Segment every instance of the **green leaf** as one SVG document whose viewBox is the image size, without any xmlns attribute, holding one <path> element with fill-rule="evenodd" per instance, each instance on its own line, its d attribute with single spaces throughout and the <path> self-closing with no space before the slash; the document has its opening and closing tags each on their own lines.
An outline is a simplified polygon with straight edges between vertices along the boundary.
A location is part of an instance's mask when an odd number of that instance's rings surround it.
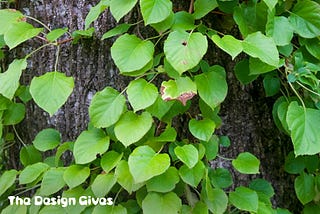
<svg viewBox="0 0 320 214">
<path fill-rule="evenodd" d="M 197 187 L 203 178 L 205 171 L 205 167 L 202 161 L 198 161 L 198 162 L 194 167 L 190 169 L 188 166 L 184 165 L 179 168 L 179 174 L 182 180 L 193 187 Z"/>
<path fill-rule="evenodd" d="M 92 22 L 94 22 L 99 16 L 109 5 L 109 0 L 101 0 L 96 6 L 92 7 L 91 8 L 85 19 L 85 30 L 87 30 Z"/>
<path fill-rule="evenodd" d="M 105 128 L 110 126 L 116 123 L 119 119 L 123 113 L 126 108 L 126 100 L 124 96 L 114 89 L 110 87 L 106 87 L 105 89 L 101 91 L 96 93 L 92 99 L 92 101 L 89 108 L 89 114 L 92 122 L 95 127 L 100 128 Z"/>
<path fill-rule="evenodd" d="M 212 136 L 209 141 L 201 141 L 201 143 L 205 148 L 206 151 L 205 152 L 206 158 L 209 160 L 213 160 L 217 156 L 219 148 L 219 138 L 218 140 L 217 136 Z"/>
<path fill-rule="evenodd" d="M 228 86 L 226 80 L 227 79 L 218 73 L 219 72 L 213 71 L 209 71 L 211 72 L 206 72 L 195 76 L 195 80 L 199 94 L 200 98 L 209 106 L 214 110 L 220 103 L 222 103 L 226 96 L 228 91 Z"/>
<path fill-rule="evenodd" d="M 158 96 L 157 99 L 154 104 L 147 108 L 147 111 L 153 116 L 157 117 L 158 119 L 162 119 L 170 109 L 172 106 L 174 102 L 173 101 L 169 102 L 164 101 L 161 97 L 162 96 Z"/>
<path fill-rule="evenodd" d="M 301 37 L 308 38 L 312 38 L 316 37 L 320 35 L 320 7 L 319 3 L 313 1 L 307 0 L 303 0 L 305 1 L 299 1 L 295 4 L 291 13 L 290 12 L 289 20 L 295 32 L 299 34 Z"/>
<path fill-rule="evenodd" d="M 273 66 L 278 67 L 279 63 L 279 54 L 274 41 L 272 38 L 267 37 L 260 32 L 254 32 L 256 33 L 249 34 L 245 39 L 242 44 L 243 46 L 243 51 L 249 55 L 253 57 L 258 58 L 262 61 L 268 64 Z"/>
<path fill-rule="evenodd" d="M 72 152 L 73 151 L 74 143 L 75 142 L 64 142 L 64 143 L 60 145 L 57 149 L 55 156 L 55 166 L 58 166 L 60 161 L 61 161 L 60 159 L 64 152 L 68 151 L 68 150 Z"/>
<path fill-rule="evenodd" d="M 15 47 L 24 42 L 38 35 L 43 29 L 44 28 L 34 28 L 31 24 L 24 22 L 18 22 L 11 25 L 4 35 L 4 39 L 6 43 L 9 47 L 11 49 L 15 48 Z"/>
<path fill-rule="evenodd" d="M 162 99 L 166 101 L 174 100 L 178 100 L 185 106 L 187 101 L 191 99 L 197 92 L 197 88 L 195 83 L 188 77 L 179 77 L 175 80 L 163 81 L 161 85 L 161 91 Z"/>
<path fill-rule="evenodd" d="M 320 59 L 320 40 L 317 38 L 313 38 L 315 39 L 307 39 L 303 42 L 305 42 L 305 46 L 310 54 L 317 58 L 319 61 Z"/>
<path fill-rule="evenodd" d="M 266 27 L 266 35 L 269 37 L 273 38 L 274 41 L 276 45 L 280 46 L 284 46 L 290 44 L 291 40 L 293 37 L 293 30 L 290 24 L 288 19 L 286 17 L 282 16 L 280 16 L 278 17 L 273 14 L 268 16 L 268 21 Z"/>
<path fill-rule="evenodd" d="M 129 169 L 136 183 L 140 183 L 141 182 L 146 181 L 155 176 L 159 175 L 163 173 L 169 168 L 170 164 L 170 159 L 168 154 L 157 154 L 153 149 L 148 146 L 140 146 L 135 149 L 130 155 L 128 159 Z"/>
<path fill-rule="evenodd" d="M 189 145 L 179 146 L 175 147 L 174 151 L 177 157 L 185 164 L 190 168 L 194 167 L 197 164 L 198 160 L 198 151 L 194 145 L 188 144 Z"/>
<path fill-rule="evenodd" d="M 154 177 L 148 180 L 146 185 L 148 192 L 154 191 L 152 192 L 163 192 L 161 193 L 169 192 L 173 190 L 180 179 L 179 180 L 178 170 L 174 167 L 170 167 L 169 169 L 162 174 Z"/>
<path fill-rule="evenodd" d="M 135 183 L 135 182 L 132 175 L 129 170 L 129 167 L 128 162 L 124 161 L 126 160 L 121 160 L 117 166 L 115 170 L 115 175 L 117 179 L 117 182 L 130 194 L 134 191 L 135 191 L 141 188 L 144 184 L 145 183 Z"/>
<path fill-rule="evenodd" d="M 98 205 L 96 206 L 95 206 L 92 212 L 92 214 L 107 214 L 105 213 L 110 214 L 127 214 L 127 209 L 121 205 L 115 206 L 114 205 L 110 206 Z"/>
<path fill-rule="evenodd" d="M 133 108 L 135 112 L 139 110 L 144 109 L 152 105 L 156 100 L 158 96 L 158 92 L 157 88 L 154 84 L 150 83 L 143 79 L 140 79 L 136 80 L 132 80 L 128 86 L 127 91 L 128 99 Z"/>
<path fill-rule="evenodd" d="M 3 173 L 0 178 L 0 196 L 4 193 L 15 183 L 16 177 L 18 173 L 16 170 L 12 169 L 13 170 L 8 170 Z"/>
<path fill-rule="evenodd" d="M 179 213 L 180 209 L 181 209 L 182 205 L 181 199 L 173 192 L 168 193 L 164 194 L 154 193 L 156 192 L 150 192 L 145 198 L 142 203 L 142 209 L 144 214 L 170 214 Z"/>
<path fill-rule="evenodd" d="M 53 30 L 46 35 L 47 40 L 51 42 L 55 41 L 56 40 L 68 31 L 68 28 L 59 28 L 54 30 Z"/>
<path fill-rule="evenodd" d="M 190 33 L 183 31 L 172 31 L 169 35 L 164 44 L 164 52 L 166 57 L 168 61 L 172 66 L 174 68 L 178 71 L 180 75 L 184 72 L 196 66 L 200 61 L 206 52 L 208 47 L 207 40 L 205 36 L 200 33 Z"/>
<path fill-rule="evenodd" d="M 37 149 L 40 151 L 45 151 L 53 149 L 60 144 L 61 139 L 60 134 L 57 130 L 50 128 L 46 129 L 45 129 L 38 133 L 33 142 L 32 142 L 36 149 Z"/>
<path fill-rule="evenodd" d="M 64 168 L 51 168 L 44 174 L 41 185 L 40 190 L 41 195 L 48 196 L 57 192 L 65 186 L 65 182 L 63 178 L 64 172 L 65 171 Z"/>
<path fill-rule="evenodd" d="M 258 193 L 262 193 L 269 197 L 270 198 L 275 194 L 272 185 L 267 181 L 263 179 L 257 178 L 250 182 L 249 187 L 250 189 L 254 190 Z"/>
<path fill-rule="evenodd" d="M 211 212 L 217 214 L 222 214 L 226 211 L 228 203 L 228 198 L 226 194 L 223 190 L 217 188 L 213 189 L 210 184 L 209 186 L 208 184 L 207 188 L 203 188 L 203 192 L 205 192 L 204 202 L 205 202 Z"/>
<path fill-rule="evenodd" d="M 248 152 L 242 152 L 244 153 L 240 153 L 237 158 L 232 161 L 232 163 L 233 167 L 241 173 L 246 174 L 254 174 L 259 173 L 259 168 L 260 162 L 255 156 Z"/>
<path fill-rule="evenodd" d="M 194 11 L 193 15 L 195 19 L 199 19 L 203 17 L 213 10 L 218 7 L 218 4 L 216 0 L 196 0 L 194 3 Z"/>
<path fill-rule="evenodd" d="M 5 34 L 9 28 L 10 28 L 12 24 L 17 23 L 23 21 L 23 20 L 25 17 L 20 11 L 9 9 L 4 9 L 0 10 L 0 24 L 1 28 L 0 29 L 0 35 Z"/>
<path fill-rule="evenodd" d="M 120 142 L 125 146 L 128 146 L 134 143 L 139 141 L 150 129 L 152 125 L 153 121 L 152 117 L 148 112 L 144 112 L 140 115 L 138 115 L 130 111 L 124 114 L 116 124 L 114 129 L 115 135 Z"/>
<path fill-rule="evenodd" d="M 315 189 L 315 185 L 314 176 L 311 174 L 307 174 L 303 172 L 303 173 L 296 178 L 294 184 L 296 194 L 300 202 L 304 205 L 312 201 L 314 198 L 316 194 Z"/>
<path fill-rule="evenodd" d="M 116 65 L 119 69 L 121 73 L 126 72 L 124 73 L 133 72 L 139 70 L 146 66 L 150 62 L 152 61 L 154 52 L 154 46 L 152 42 L 139 39 L 139 38 L 134 35 L 124 34 L 118 38 L 111 48 L 111 55 Z"/>
<path fill-rule="evenodd" d="M 27 67 L 27 63 L 26 59 L 15 59 L 9 66 L 9 68 L 4 73 L 0 73 L 0 85 L 1 85 L 0 89 L 0 93 L 7 98 L 11 100 L 19 86 L 19 80 L 23 70 Z"/>
<path fill-rule="evenodd" d="M 230 202 L 236 207 L 241 210 L 252 212 L 257 212 L 258 208 L 258 196 L 256 192 L 248 188 L 244 187 L 240 186 L 242 187 L 237 187 L 235 191 L 234 192 L 230 192 L 229 197 Z"/>
<path fill-rule="evenodd" d="M 201 140 L 205 141 L 209 141 L 215 129 L 215 123 L 211 120 L 206 118 L 202 120 L 191 119 L 189 122 L 189 129 L 192 134 L 192 135 Z"/>
<path fill-rule="evenodd" d="M 108 173 L 110 174 L 99 174 L 95 179 L 91 185 L 91 188 L 93 192 L 96 197 L 104 197 L 108 194 L 111 189 L 115 184 L 117 180 L 113 173 Z"/>
<path fill-rule="evenodd" d="M 272 10 L 278 2 L 278 0 L 263 0 L 270 10 Z"/>
<path fill-rule="evenodd" d="M 65 103 L 72 92 L 74 86 L 74 82 L 72 77 L 67 77 L 64 73 L 56 72 L 49 72 L 39 77 L 34 77 L 31 82 L 30 87 L 30 92 L 34 100 L 37 104 L 39 106 L 50 114 L 51 116 Z"/>
<path fill-rule="evenodd" d="M 42 161 L 42 157 L 41 153 L 37 150 L 35 148 L 33 145 L 28 145 L 24 147 L 20 150 L 20 160 L 22 164 L 26 167 L 28 165 L 34 164 L 35 163 L 40 162 Z"/>
<path fill-rule="evenodd" d="M 47 164 L 41 162 L 26 166 L 20 174 L 19 179 L 19 183 L 22 184 L 27 184 L 32 182 L 36 180 L 42 173 L 46 171 L 49 167 Z"/>
<path fill-rule="evenodd" d="M 105 173 L 106 173 L 110 172 L 113 168 L 117 166 L 118 162 L 119 163 L 123 156 L 123 153 L 120 154 L 114 151 L 109 151 L 103 155 L 101 159 L 101 163 L 100 164 Z"/>
<path fill-rule="evenodd" d="M 172 2 L 169 0 L 140 0 L 140 3 L 141 11 L 145 24 L 146 25 L 154 23 L 158 23 L 164 20 L 171 14 L 172 8 Z"/>
<path fill-rule="evenodd" d="M 113 37 L 114 36 L 122 34 L 128 31 L 128 29 L 132 26 L 129 24 L 123 23 L 119 25 L 103 34 L 102 38 L 100 39 L 102 40 Z"/>
<path fill-rule="evenodd" d="M 249 75 L 257 75 L 270 72 L 271 71 L 276 69 L 278 67 L 272 66 L 263 62 L 258 58 L 256 58 L 250 57 L 249 62 Z"/>
<path fill-rule="evenodd" d="M 11 214 L 15 213 L 20 214 L 27 214 L 27 209 L 28 209 L 26 205 L 18 205 L 14 204 L 9 206 L 8 206 L 4 209 L 2 210 L 1 214 Z"/>
<path fill-rule="evenodd" d="M 63 178 L 65 182 L 69 187 L 71 189 L 85 182 L 85 181 L 90 175 L 90 168 L 88 167 L 77 165 L 72 165 L 68 167 L 67 167 L 65 171 L 64 170 Z"/>
<path fill-rule="evenodd" d="M 210 169 L 208 175 L 210 179 L 212 185 L 217 188 L 226 188 L 232 185 L 233 184 L 233 180 L 231 175 L 228 169 L 222 168 L 217 168 L 215 169 Z"/>
<path fill-rule="evenodd" d="M 14 125 L 19 123 L 24 119 L 25 115 L 25 106 L 21 103 L 11 103 L 7 110 L 4 111 L 3 121 L 3 125 Z"/>
<path fill-rule="evenodd" d="M 213 35 L 211 38 L 216 45 L 221 49 L 228 53 L 232 58 L 232 60 L 240 53 L 241 53 L 243 49 L 241 41 L 234 38 L 233 36 L 229 35 L 225 35 L 225 36 L 221 38 L 217 35 Z"/>
<path fill-rule="evenodd" d="M 174 14 L 174 22 L 171 28 L 173 30 L 193 30 L 195 27 L 195 23 L 194 25 L 195 20 L 192 14 L 189 13 L 185 11 L 180 11 L 175 13 Z"/>
<path fill-rule="evenodd" d="M 287 156 L 285 160 L 285 164 L 284 167 L 285 171 L 291 174 L 301 174 L 304 170 L 306 167 L 305 163 L 303 159 L 303 156 L 299 156 L 295 157 L 294 153 L 292 150 Z"/>
<path fill-rule="evenodd" d="M 317 128 L 320 127 L 320 110 L 313 109 L 309 108 L 304 109 L 303 107 L 299 106 L 297 102 L 295 101 L 290 103 L 288 109 L 286 118 L 289 128 L 291 132 L 291 136 L 294 147 L 294 151 L 295 155 L 311 155 L 316 154 L 320 152 L 320 146 L 319 141 L 320 137 L 320 133 Z"/>
<path fill-rule="evenodd" d="M 266 75 L 263 80 L 263 84 L 265 91 L 267 97 L 272 96 L 276 94 L 280 91 L 280 82 L 279 78 L 271 76 L 272 75 Z"/>
<path fill-rule="evenodd" d="M 174 22 L 174 17 L 175 17 L 173 12 L 171 11 L 169 16 L 164 20 L 158 23 L 151 24 L 152 27 L 160 34 L 164 33 L 166 31 L 171 28 Z"/>
<path fill-rule="evenodd" d="M 109 137 L 105 135 L 104 130 L 94 128 L 87 131 L 83 131 L 77 139 L 74 145 L 73 154 L 74 152 L 75 162 L 78 164 L 85 164 L 90 162 L 96 159 L 97 155 L 101 155 L 107 151 L 109 147 L 109 141 L 110 141 Z"/>
<path fill-rule="evenodd" d="M 247 59 L 243 59 L 236 64 L 235 69 L 235 75 L 238 80 L 244 85 L 248 84 L 254 80 L 259 76 L 257 75 L 253 75 L 250 70 L 249 64 L 249 60 Z"/>
<path fill-rule="evenodd" d="M 110 10 L 114 18 L 115 18 L 117 22 L 119 22 L 121 18 L 125 16 L 127 13 L 131 11 L 136 4 L 137 2 L 137 0 L 111 0 L 110 3 Z"/>
</svg>

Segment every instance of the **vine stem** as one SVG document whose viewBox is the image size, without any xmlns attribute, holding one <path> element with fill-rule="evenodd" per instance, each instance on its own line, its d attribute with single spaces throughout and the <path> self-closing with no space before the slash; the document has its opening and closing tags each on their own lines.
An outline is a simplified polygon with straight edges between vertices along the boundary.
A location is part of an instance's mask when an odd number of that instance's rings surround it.
<svg viewBox="0 0 320 214">
<path fill-rule="evenodd" d="M 30 16 L 26 16 L 26 18 L 30 19 L 38 23 L 48 30 L 50 33 L 51 31 L 51 29 L 45 24 L 39 20 Z"/>
<path fill-rule="evenodd" d="M 306 90 L 318 96 L 320 96 L 320 94 L 308 88 L 302 84 L 298 81 L 297 82 L 298 86 L 299 85 Z"/>
<path fill-rule="evenodd" d="M 234 159 L 231 158 L 227 158 L 222 156 L 217 155 L 217 157 L 221 158 L 221 159 L 229 161 L 233 161 Z"/>
<path fill-rule="evenodd" d="M 31 188 L 25 189 L 25 190 L 14 195 L 15 196 L 17 196 L 29 191 L 37 188 L 41 186 L 41 184 L 38 184 L 36 185 Z"/>
<path fill-rule="evenodd" d="M 60 45 L 57 45 L 56 56 L 54 68 L 55 71 L 57 71 L 58 64 L 60 51 Z"/>
<path fill-rule="evenodd" d="M 15 128 L 14 124 L 13 126 L 12 126 L 15 133 L 18 139 L 22 144 L 25 148 L 26 146 L 26 145 L 19 135 Z"/>
<path fill-rule="evenodd" d="M 305 112 L 306 112 L 306 108 L 305 104 L 303 100 L 299 94 L 291 83 L 291 82 L 288 81 L 288 83 L 291 88 L 300 101 L 303 107 L 304 111 Z M 286 74 L 290 73 L 288 70 L 288 68 L 286 68 Z"/>
<path fill-rule="evenodd" d="M 45 44 L 41 46 L 35 50 L 26 55 L 25 59 L 26 58 L 30 58 L 29 57 L 43 48 L 54 44 L 50 43 L 46 43 L 48 44 Z"/>
<path fill-rule="evenodd" d="M 193 12 L 194 4 L 194 0 L 191 0 L 190 3 L 190 4 L 188 12 L 191 14 Z"/>
</svg>

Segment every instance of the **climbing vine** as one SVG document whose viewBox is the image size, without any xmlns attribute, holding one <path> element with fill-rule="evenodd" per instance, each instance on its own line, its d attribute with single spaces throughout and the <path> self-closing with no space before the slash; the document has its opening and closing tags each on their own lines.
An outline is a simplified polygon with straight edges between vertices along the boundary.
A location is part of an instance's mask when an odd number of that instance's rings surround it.
<svg viewBox="0 0 320 214">
<path fill-rule="evenodd" d="M 270 199 L 274 194 L 273 186 L 264 179 L 255 179 L 247 186 L 240 186 L 231 191 L 227 189 L 234 183 L 227 168 L 212 168 L 209 163 L 218 156 L 219 146 L 229 144 L 226 136 L 217 136 L 214 131 L 221 126 L 219 107 L 227 95 L 228 86 L 224 68 L 218 65 L 211 65 L 204 59 L 209 43 L 218 47 L 235 59 L 241 52 L 248 56 L 238 62 L 233 72 L 242 84 L 248 84 L 261 75 L 266 96 L 278 96 L 273 109 L 274 122 L 280 130 L 291 137 L 294 149 L 286 159 L 285 168 L 288 173 L 297 174 L 294 186 L 297 197 L 304 206 L 304 213 L 318 213 L 320 209 L 319 203 L 320 181 L 319 170 L 320 134 L 320 89 L 319 85 L 320 55 L 320 1 L 266 0 L 261 1 L 215 0 L 194 0 L 186 11 L 174 11 L 171 0 L 102 0 L 86 15 L 85 28 L 71 32 L 66 28 L 51 29 L 41 21 L 12 9 L 0 9 L 0 48 L 7 47 L 11 50 L 30 39 L 41 39 L 45 43 L 21 58 L 16 58 L 0 74 L 0 150 L 2 155 L 16 136 L 8 130 L 15 130 L 14 126 L 23 120 L 25 113 L 25 104 L 32 99 L 41 108 L 53 116 L 67 100 L 74 88 L 74 79 L 57 69 L 61 44 L 74 43 L 94 35 L 92 24 L 105 10 L 109 10 L 119 24 L 104 34 L 101 39 L 117 38 L 110 49 L 112 58 L 121 75 L 134 77 L 122 92 L 108 86 L 95 94 L 89 108 L 90 123 L 87 130 L 83 131 L 74 142 L 62 142 L 59 131 L 51 128 L 41 130 L 30 145 L 23 144 L 19 155 L 23 169 L 3 170 L 0 180 L 0 206 L 5 207 L 1 213 L 46 213 L 50 212 L 67 213 L 218 213 L 246 211 L 253 213 L 291 213 L 287 210 L 272 207 Z M 19 85 L 20 78 L 31 55 L 48 46 L 55 46 L 56 56 L 54 70 L 32 79 L 30 85 Z M 232 24 L 237 26 L 241 34 L 239 38 L 210 28 L 201 20 L 213 11 L 230 15 Z M 235 169 L 244 174 L 258 174 L 260 162 L 252 153 L 243 152 L 230 162 Z M 30 190 L 34 191 L 33 198 L 58 196 L 59 200 L 50 200 L 42 206 L 14 203 L 10 205 L 8 197 L 12 195 L 18 196 Z M 188 130 L 194 138 L 180 139 L 173 123 L 174 118 L 183 114 L 188 115 Z M 157 34 L 150 38 L 143 38 L 140 33 L 132 30 L 141 21 L 146 29 L 153 29 Z M 136 23 L 127 23 L 122 20 L 129 12 L 138 10 L 142 18 Z M 89 198 L 86 203 L 75 203 L 65 207 L 61 198 L 80 198 L 84 196 Z M 71 151 L 75 159 L 67 167 L 62 164 L 60 158 L 65 151 Z M 49 160 L 42 160 L 42 153 L 55 150 L 55 155 Z M 201 113 L 195 115 L 189 114 L 188 109 L 196 104 Z M 167 80 L 157 84 L 160 75 L 165 75 Z M 0 50 L 0 60 L 5 54 Z"/>
</svg>

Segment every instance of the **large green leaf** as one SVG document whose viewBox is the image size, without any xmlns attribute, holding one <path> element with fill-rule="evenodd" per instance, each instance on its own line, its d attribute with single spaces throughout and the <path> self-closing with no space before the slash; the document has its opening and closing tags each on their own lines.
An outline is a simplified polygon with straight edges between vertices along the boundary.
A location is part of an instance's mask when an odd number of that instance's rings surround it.
<svg viewBox="0 0 320 214">
<path fill-rule="evenodd" d="M 96 93 L 93 98 L 91 104 L 89 108 L 89 114 L 92 122 L 95 127 L 100 128 L 105 128 L 110 126 L 116 123 L 126 108 L 126 100 L 124 96 L 114 89 L 110 87 L 106 87 L 105 89 L 101 91 Z"/>
<path fill-rule="evenodd" d="M 312 38 L 316 37 L 320 35 L 320 6 L 317 2 L 309 0 L 305 0 L 303 1 L 299 1 L 295 4 L 293 9 L 291 13 L 290 12 L 289 20 L 294 29 L 294 31 L 300 35 L 301 36 L 307 38 Z"/>
<path fill-rule="evenodd" d="M 221 38 L 217 35 L 213 35 L 211 38 L 216 45 L 223 50 L 229 54 L 232 58 L 233 59 L 240 53 L 241 53 L 243 49 L 241 41 L 234 38 L 233 36 L 229 35 L 225 35 L 225 36 Z"/>
<path fill-rule="evenodd" d="M 199 94 L 199 95 L 204 102 L 214 110 L 214 108 L 218 106 L 225 98 L 227 94 L 228 90 L 228 86 L 225 77 L 224 77 L 217 72 L 215 71 L 209 71 L 211 72 L 206 72 L 195 76 L 195 80 Z"/>
<path fill-rule="evenodd" d="M 111 48 L 111 55 L 116 65 L 122 73 L 127 73 L 136 71 L 141 69 L 147 65 L 148 63 L 152 61 L 154 52 L 154 46 L 152 42 L 140 39 L 134 35 L 124 34 L 118 38 Z"/>
<path fill-rule="evenodd" d="M 15 93 L 19 86 L 19 80 L 23 70 L 27 67 L 27 63 L 26 59 L 15 59 L 9 66 L 9 68 L 4 73 L 0 73 L 0 93 L 4 96 L 9 99 L 12 99 Z"/>
<path fill-rule="evenodd" d="M 90 175 L 90 168 L 88 167 L 77 165 L 71 165 L 64 171 L 63 178 L 65 182 L 70 188 L 71 189 L 85 182 L 85 181 Z"/>
<path fill-rule="evenodd" d="M 294 184 L 296 194 L 300 202 L 304 205 L 308 203 L 313 200 L 316 195 L 315 186 L 315 180 L 313 175 L 309 174 L 307 174 L 303 172 L 303 173 L 296 178 Z"/>
<path fill-rule="evenodd" d="M 119 22 L 121 18 L 125 16 L 128 12 L 132 10 L 132 9 L 136 4 L 138 0 L 111 0 L 110 3 L 110 10 L 114 18 Z"/>
<path fill-rule="evenodd" d="M 117 138 L 123 145 L 128 146 L 140 140 L 150 129 L 152 125 L 153 121 L 152 117 L 149 112 L 144 112 L 140 115 L 138 115 L 130 111 L 124 114 L 116 124 L 114 130 L 115 135 Z"/>
<path fill-rule="evenodd" d="M 31 82 L 30 87 L 30 92 L 34 100 L 40 107 L 46 111 L 51 115 L 52 115 L 65 103 L 72 92 L 74 86 L 74 82 L 72 77 L 67 77 L 64 73 L 56 72 L 49 72 L 39 77 L 34 77 Z"/>
<path fill-rule="evenodd" d="M 96 159 L 97 155 L 101 155 L 106 152 L 109 147 L 109 137 L 105 135 L 104 130 L 94 128 L 87 131 L 83 131 L 77 139 L 74 145 L 73 154 L 74 152 L 75 162 L 78 164 L 85 164 L 90 162 Z"/>
<path fill-rule="evenodd" d="M 17 172 L 16 170 L 12 169 L 13 170 L 8 170 L 3 173 L 0 178 L 0 196 L 4 193 L 15 183 Z"/>
<path fill-rule="evenodd" d="M 318 129 L 320 126 L 320 110 L 313 109 L 309 108 L 304 109 L 303 107 L 299 106 L 297 102 L 295 101 L 290 103 L 288 108 L 286 120 L 288 124 L 289 128 L 291 132 L 291 136 L 294 147 L 294 151 L 295 155 L 311 155 L 316 154 L 320 152 L 320 133 Z"/>
<path fill-rule="evenodd" d="M 114 174 L 113 173 L 109 173 L 107 174 L 100 174 L 96 177 L 91 186 L 91 188 L 93 192 L 96 197 L 105 197 L 111 189 L 115 184 L 117 180 Z"/>
<path fill-rule="evenodd" d="M 208 47 L 207 40 L 205 36 L 200 33 L 190 33 L 183 31 L 172 31 L 169 35 L 164 44 L 164 52 L 168 61 L 172 66 L 174 68 L 181 74 L 186 71 L 196 66 L 200 61 L 206 52 Z"/>
<path fill-rule="evenodd" d="M 194 167 L 190 169 L 188 166 L 184 165 L 179 168 L 179 174 L 182 180 L 193 187 L 197 187 L 203 178 L 205 171 L 205 167 L 202 161 L 198 161 L 198 162 Z"/>
<path fill-rule="evenodd" d="M 30 165 L 29 165 L 23 169 L 19 176 L 19 183 L 21 184 L 25 184 L 30 183 L 36 180 L 42 173 L 46 171 L 49 167 L 47 164 L 41 162 Z"/>
<path fill-rule="evenodd" d="M 57 192 L 64 187 L 66 183 L 65 182 L 63 178 L 64 170 L 65 172 L 64 168 L 51 168 L 44 174 L 41 185 L 40 190 L 41 195 L 48 196 Z"/>
<path fill-rule="evenodd" d="M 4 35 L 4 39 L 6 43 L 9 47 L 11 49 L 15 48 L 15 47 L 29 39 L 30 39 L 38 35 L 42 30 L 42 28 L 34 28 L 31 24 L 24 22 L 16 22 L 18 23 L 13 23 L 9 28 Z"/>
<path fill-rule="evenodd" d="M 242 44 L 243 46 L 243 51 L 249 55 L 253 57 L 259 58 L 262 61 L 268 64 L 273 66 L 278 67 L 279 63 L 279 54 L 274 41 L 272 38 L 267 37 L 260 32 L 254 32 L 256 33 L 249 34 L 245 39 Z"/>
<path fill-rule="evenodd" d="M 270 14 L 268 17 L 268 21 L 266 27 L 266 35 L 269 37 L 273 38 L 274 41 L 276 45 L 280 46 L 289 45 L 293 36 L 293 29 L 290 24 L 288 18 L 287 18 L 283 16 L 274 16 L 274 14 Z"/>
<path fill-rule="evenodd" d="M 235 169 L 244 174 L 254 174 L 259 173 L 259 168 L 260 162 L 255 156 L 248 152 L 242 152 L 244 153 L 240 153 L 237 158 L 232 161 L 232 164 Z"/>
<path fill-rule="evenodd" d="M 174 151 L 177 157 L 185 164 L 190 168 L 194 167 L 198 161 L 198 151 L 195 146 L 191 145 L 193 144 L 187 144 L 189 145 L 179 146 L 175 147 Z"/>
<path fill-rule="evenodd" d="M 142 202 L 142 209 L 144 214 L 174 214 L 179 213 L 182 206 L 182 203 L 180 198 L 173 192 L 162 194 L 153 192 L 149 192 Z"/>
<path fill-rule="evenodd" d="M 139 110 L 144 109 L 152 105 L 156 100 L 158 96 L 158 91 L 155 85 L 151 83 L 149 83 L 145 80 L 143 79 L 139 79 L 137 80 L 131 81 L 127 88 L 128 99 L 134 110 L 134 111 L 138 111 Z"/>
<path fill-rule="evenodd" d="M 206 15 L 217 7 L 218 7 L 218 4 L 216 0 L 196 0 L 194 3 L 194 11 L 193 15 L 195 19 L 199 19 Z"/>
<path fill-rule="evenodd" d="M 60 134 L 57 130 L 50 128 L 43 130 L 38 133 L 33 142 L 34 147 L 40 151 L 45 151 L 53 149 L 60 144 L 60 140 L 61 140 Z"/>
<path fill-rule="evenodd" d="M 159 175 L 163 173 L 169 168 L 170 164 L 170 157 L 166 154 L 157 154 L 153 149 L 148 146 L 140 146 L 135 149 L 130 155 L 128 159 L 129 169 L 136 183 L 140 183 L 144 181 L 146 181 L 155 176 Z"/>
<path fill-rule="evenodd" d="M 140 0 L 140 3 L 141 11 L 145 24 L 146 25 L 160 22 L 166 19 L 170 14 L 172 10 L 172 2 L 169 0 Z"/>
<path fill-rule="evenodd" d="M 235 191 L 230 193 L 229 195 L 229 199 L 232 204 L 236 207 L 241 210 L 252 212 L 257 212 L 258 208 L 258 194 L 254 191 L 248 188 L 244 187 L 240 186 L 242 187 L 237 187 Z"/>
<path fill-rule="evenodd" d="M 167 171 L 160 175 L 154 177 L 148 180 L 146 185 L 148 192 L 154 191 L 155 192 L 163 192 L 161 193 L 169 192 L 173 190 L 180 179 L 179 180 L 178 170 L 174 167 L 170 167 Z"/>
<path fill-rule="evenodd" d="M 92 22 L 96 20 L 99 16 L 109 5 L 109 0 L 101 0 L 98 4 L 91 8 L 85 19 L 85 30 L 87 30 Z"/>
<path fill-rule="evenodd" d="M 24 16 L 20 11 L 9 9 L 4 9 L 0 10 L 0 24 L 1 28 L 0 29 L 0 35 L 3 34 L 5 34 L 7 30 L 11 27 L 12 24 L 20 22 L 23 20 Z"/>
<path fill-rule="evenodd" d="M 202 120 L 191 119 L 189 122 L 189 129 L 192 134 L 192 135 L 201 140 L 205 141 L 209 141 L 215 129 L 215 123 L 211 120 L 206 118 Z"/>
</svg>

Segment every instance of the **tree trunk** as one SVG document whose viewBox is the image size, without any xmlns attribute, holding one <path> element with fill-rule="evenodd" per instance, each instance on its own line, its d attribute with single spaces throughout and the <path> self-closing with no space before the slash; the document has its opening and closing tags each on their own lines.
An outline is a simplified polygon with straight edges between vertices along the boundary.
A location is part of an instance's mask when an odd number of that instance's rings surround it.
<svg viewBox="0 0 320 214">
<path fill-rule="evenodd" d="M 273 122 L 271 113 L 273 100 L 264 98 L 264 93 L 261 89 L 261 81 L 257 80 L 248 86 L 242 86 L 236 79 L 233 72 L 234 62 L 224 53 L 211 45 L 206 58 L 215 58 L 211 63 L 219 64 L 226 69 L 229 89 L 226 101 L 222 104 L 221 115 L 223 122 L 222 127 L 218 131 L 218 135 L 226 135 L 230 137 L 232 143 L 229 148 L 221 148 L 220 153 L 221 157 L 233 158 L 243 151 L 251 152 L 259 158 L 261 162 L 260 174 L 256 176 L 246 176 L 233 171 L 234 183 L 233 187 L 243 184 L 247 185 L 253 177 L 261 177 L 271 182 L 275 190 L 274 205 L 291 209 L 297 204 L 293 188 L 293 178 L 284 172 L 283 167 L 285 158 L 291 147 L 291 142 L 278 131 Z M 98 91 L 109 85 L 120 91 L 127 86 L 129 78 L 120 76 L 111 58 L 110 48 L 114 40 L 100 40 L 101 35 L 116 24 L 109 11 L 105 11 L 95 24 L 96 36 L 87 40 L 83 40 L 78 44 L 74 45 L 67 43 L 62 46 L 59 56 L 58 70 L 64 72 L 75 79 L 75 88 L 67 102 L 56 114 L 51 117 L 37 106 L 33 101 L 28 103 L 25 120 L 18 126 L 18 133 L 25 143 L 30 144 L 38 132 L 52 126 L 61 132 L 63 141 L 74 141 L 80 133 L 88 127 L 88 109 L 92 96 Z M 18 9 L 29 15 L 38 19 L 52 28 L 68 27 L 70 32 L 80 29 L 84 29 L 84 20 L 91 6 L 95 5 L 97 1 L 75 0 L 42 0 L 30 1 L 21 1 Z M 49 47 L 38 52 L 29 60 L 29 64 L 21 79 L 21 83 L 27 85 L 34 76 L 38 76 L 54 69 L 56 50 Z M 34 39 L 24 46 L 22 53 L 16 53 L 22 56 L 31 50 L 30 46 L 34 49 L 42 44 L 41 40 Z M 218 157 L 212 164 L 231 168 L 231 162 Z M 18 164 L 19 160 L 15 151 L 10 158 Z M 18 145 L 14 149 L 19 149 Z"/>
</svg>

